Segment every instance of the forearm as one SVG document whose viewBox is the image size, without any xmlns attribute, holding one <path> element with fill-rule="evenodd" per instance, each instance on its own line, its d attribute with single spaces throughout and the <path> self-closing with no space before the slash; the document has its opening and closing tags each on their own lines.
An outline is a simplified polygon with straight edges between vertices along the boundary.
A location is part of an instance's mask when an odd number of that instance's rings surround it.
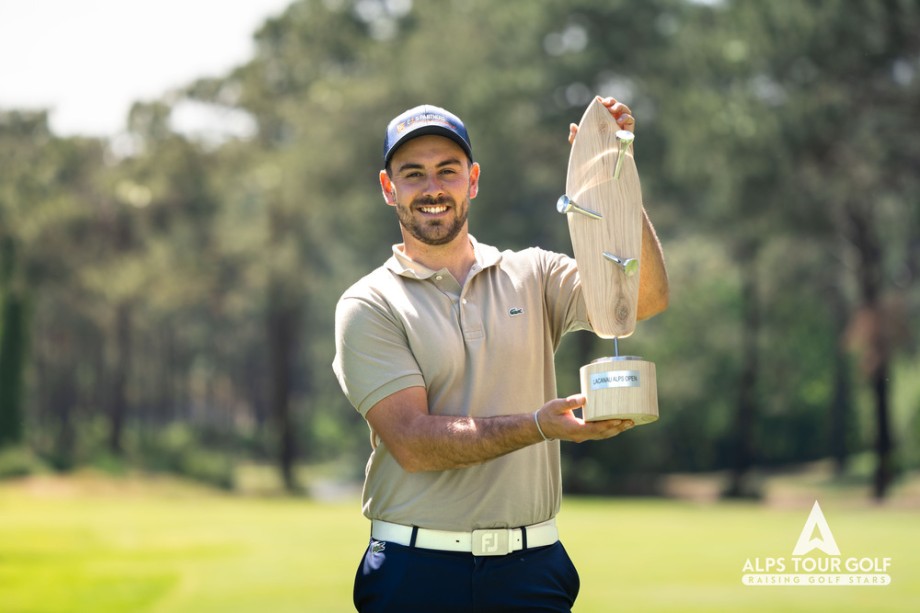
<svg viewBox="0 0 920 613">
<path fill-rule="evenodd" d="M 405 470 L 411 472 L 451 470 L 475 465 L 494 459 L 543 440 L 534 422 L 532 413 L 480 418 L 418 415 L 391 440 L 390 451 Z"/>
<path fill-rule="evenodd" d="M 662 247 L 652 224 L 646 212 L 643 207 L 641 256 L 639 294 L 637 312 L 638 319 L 647 319 L 665 310 L 669 302 L 669 285 Z"/>
<path fill-rule="evenodd" d="M 532 413 L 477 418 L 433 415 L 428 412 L 426 390 L 420 387 L 413 387 L 394 393 L 378 403 L 365 414 L 370 426 L 402 468 L 409 472 L 453 470 L 475 465 L 494 459 L 533 444 L 544 442 L 548 438 L 578 442 L 610 438 L 631 427 L 632 421 L 618 419 L 587 423 L 573 414 L 574 409 L 584 406 L 585 396 L 577 395 L 551 400 Z M 538 419 L 542 432 L 537 426 Z"/>
</svg>

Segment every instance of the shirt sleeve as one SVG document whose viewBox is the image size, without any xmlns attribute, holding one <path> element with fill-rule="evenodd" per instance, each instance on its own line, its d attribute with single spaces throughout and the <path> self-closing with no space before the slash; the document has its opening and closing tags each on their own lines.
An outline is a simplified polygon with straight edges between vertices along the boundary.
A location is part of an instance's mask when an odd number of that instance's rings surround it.
<svg viewBox="0 0 920 613">
<path fill-rule="evenodd" d="M 335 322 L 336 353 L 333 364 L 333 369 L 345 395 L 362 416 L 381 400 L 398 391 L 411 387 L 425 387 L 425 382 L 420 368 L 408 345 L 406 335 L 400 323 L 384 306 L 364 298 L 344 296 L 337 304 Z"/>
<path fill-rule="evenodd" d="M 562 335 L 575 330 L 591 330 L 588 313 L 576 262 L 573 258 L 566 255 L 540 250 L 543 259 L 545 300 L 557 346 Z"/>
</svg>

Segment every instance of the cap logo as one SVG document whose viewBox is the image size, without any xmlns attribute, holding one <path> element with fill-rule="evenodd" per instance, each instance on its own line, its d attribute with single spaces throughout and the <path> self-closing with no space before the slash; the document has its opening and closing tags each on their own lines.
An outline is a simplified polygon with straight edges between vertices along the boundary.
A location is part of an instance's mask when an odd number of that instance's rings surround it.
<svg viewBox="0 0 920 613">
<path fill-rule="evenodd" d="M 434 123 L 442 125 L 453 131 L 454 127 L 448 119 L 442 115 L 431 113 L 424 113 L 419 115 L 409 118 L 397 125 L 397 132 L 401 133 L 410 128 L 415 124 L 420 122 L 429 123 Z"/>
<path fill-rule="evenodd" d="M 395 150 L 408 139 L 427 134 L 434 134 L 446 137 L 456 142 L 464 151 L 469 159 L 472 160 L 471 144 L 466 130 L 461 120 L 445 109 L 428 105 L 422 105 L 408 110 L 392 120 L 388 125 L 384 142 L 384 162 L 388 165 Z"/>
</svg>

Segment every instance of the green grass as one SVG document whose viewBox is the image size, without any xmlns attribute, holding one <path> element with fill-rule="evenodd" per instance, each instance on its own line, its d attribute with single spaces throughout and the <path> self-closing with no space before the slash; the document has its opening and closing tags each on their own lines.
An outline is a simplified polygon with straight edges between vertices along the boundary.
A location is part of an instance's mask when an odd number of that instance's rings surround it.
<svg viewBox="0 0 920 613">
<path fill-rule="evenodd" d="M 920 611 L 920 524 L 916 511 L 883 509 L 825 504 L 821 506 L 843 557 L 891 557 L 892 585 L 884 587 L 752 587 L 741 585 L 742 569 L 747 558 L 785 557 L 789 565 L 792 552 L 813 503 L 780 511 L 753 504 L 697 504 L 668 501 L 635 501 L 581 500 L 567 502 L 559 519 L 565 543 L 581 573 L 583 589 L 575 610 L 580 612 L 625 611 L 761 611 L 765 612 L 868 611 Z"/>
<path fill-rule="evenodd" d="M 115 480 L 84 476 L 72 480 L 38 479 L 0 484 L 0 611 L 13 613 L 76 612 L 328 612 L 351 611 L 351 581 L 368 535 L 357 499 L 330 504 L 285 498 L 248 498 L 225 495 L 174 482 Z M 843 556 L 891 557 L 892 585 L 885 587 L 745 587 L 740 582 L 746 558 L 790 556 L 812 503 L 775 509 L 753 504 L 700 504 L 660 500 L 566 499 L 559 521 L 564 541 L 582 576 L 582 591 L 575 610 L 579 613 L 614 611 L 914 611 L 920 610 L 920 522 L 916 511 L 822 500 L 822 507 Z"/>
</svg>

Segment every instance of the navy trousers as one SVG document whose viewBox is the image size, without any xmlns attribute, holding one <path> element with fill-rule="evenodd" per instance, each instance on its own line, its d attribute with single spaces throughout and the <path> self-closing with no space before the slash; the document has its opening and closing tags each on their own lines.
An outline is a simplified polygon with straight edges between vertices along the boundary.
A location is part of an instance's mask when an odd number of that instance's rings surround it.
<svg viewBox="0 0 920 613">
<path fill-rule="evenodd" d="M 578 573 L 562 544 L 558 542 L 553 545 L 514 552 L 505 556 L 481 557 L 466 553 L 436 551 L 371 540 L 356 576 L 354 591 L 354 605 L 360 613 L 445 613 L 570 612 L 580 588 Z"/>
</svg>

